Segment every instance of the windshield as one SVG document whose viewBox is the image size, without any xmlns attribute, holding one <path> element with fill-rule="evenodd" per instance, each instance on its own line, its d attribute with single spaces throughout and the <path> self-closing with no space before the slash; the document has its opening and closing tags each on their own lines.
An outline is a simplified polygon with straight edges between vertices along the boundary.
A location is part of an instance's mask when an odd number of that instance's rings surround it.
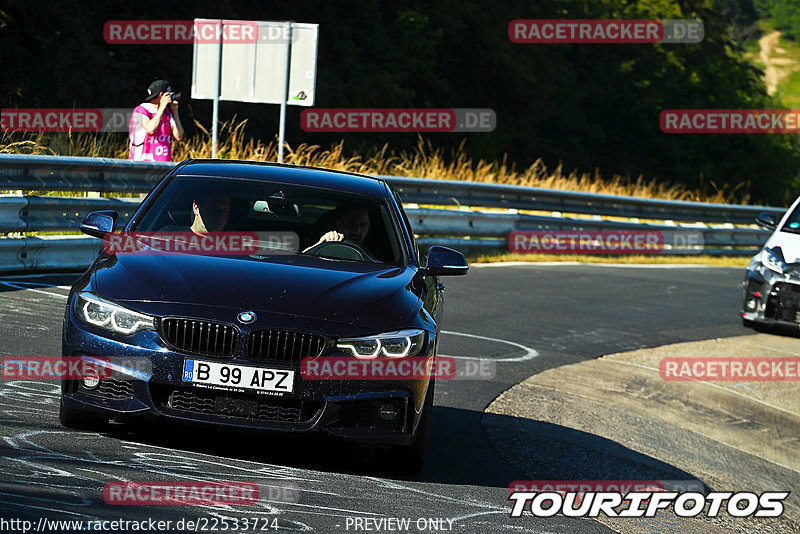
<svg viewBox="0 0 800 534">
<path fill-rule="evenodd" d="M 400 265 L 402 258 L 399 235 L 387 206 L 382 200 L 311 187 L 238 179 L 179 176 L 174 178 L 154 201 L 133 230 L 139 233 L 156 233 L 166 235 L 213 235 L 220 232 L 257 235 L 258 247 L 250 256 L 264 258 L 275 255 L 304 254 L 328 259 Z"/>
<path fill-rule="evenodd" d="M 787 219 L 783 225 L 780 230 L 784 232 L 795 233 L 800 233 L 800 204 L 798 204 Z"/>
</svg>

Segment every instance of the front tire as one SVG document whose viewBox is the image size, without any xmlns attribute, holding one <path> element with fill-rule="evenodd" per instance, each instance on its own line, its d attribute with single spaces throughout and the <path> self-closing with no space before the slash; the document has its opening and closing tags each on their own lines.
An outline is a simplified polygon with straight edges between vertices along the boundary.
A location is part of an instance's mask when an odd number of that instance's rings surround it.
<svg viewBox="0 0 800 534">
<path fill-rule="evenodd" d="M 405 474 L 418 474 L 423 467 L 429 439 L 433 407 L 435 380 L 431 379 L 422 408 L 422 415 L 412 442 L 409 446 L 393 447 L 386 451 L 385 465 L 393 471 Z"/>
</svg>

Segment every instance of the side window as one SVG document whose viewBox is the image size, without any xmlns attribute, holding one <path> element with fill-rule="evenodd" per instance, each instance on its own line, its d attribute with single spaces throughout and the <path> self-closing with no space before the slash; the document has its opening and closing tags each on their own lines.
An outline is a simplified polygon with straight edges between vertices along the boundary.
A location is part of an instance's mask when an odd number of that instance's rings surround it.
<svg viewBox="0 0 800 534">
<path fill-rule="evenodd" d="M 428 259 L 421 256 L 414 236 L 414 232 L 408 219 L 402 207 L 402 200 L 398 191 L 392 187 L 391 190 L 399 209 L 403 222 L 410 237 L 415 255 L 418 259 L 420 265 L 425 265 L 427 260 Z"/>
</svg>

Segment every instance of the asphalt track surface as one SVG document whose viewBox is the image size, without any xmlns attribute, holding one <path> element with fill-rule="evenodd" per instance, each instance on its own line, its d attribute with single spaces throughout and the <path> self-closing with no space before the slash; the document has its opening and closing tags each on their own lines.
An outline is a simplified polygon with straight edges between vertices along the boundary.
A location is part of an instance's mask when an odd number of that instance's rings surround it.
<svg viewBox="0 0 800 534">
<path fill-rule="evenodd" d="M 277 519 L 278 532 L 356 532 L 354 518 L 411 518 L 411 532 L 557 532 L 611 532 L 592 519 L 509 517 L 508 483 L 526 477 L 496 455 L 486 438 L 481 421 L 485 407 L 507 388 L 542 370 L 617 352 L 678 342 L 746 334 L 737 316 L 743 270 L 726 268 L 575 265 L 477 266 L 466 277 L 447 279 L 442 340 L 440 354 L 494 361 L 496 375 L 493 379 L 440 381 L 437 385 L 431 439 L 425 469 L 414 477 L 403 477 L 382 471 L 359 448 L 322 439 L 290 439 L 153 425 L 142 428 L 116 424 L 101 432 L 68 431 L 58 424 L 58 384 L 43 382 L 0 382 L 0 518 L 29 520 L 38 526 L 40 519 L 151 519 L 173 520 L 200 518 L 260 518 L 257 532 Z M 9 276 L 0 279 L 0 356 L 60 356 L 61 325 L 68 287 L 78 275 L 52 275 L 39 277 Z M 102 486 L 113 480 L 196 480 L 249 481 L 261 485 L 259 503 L 232 507 L 168 506 L 110 506 L 103 501 Z M 441 529 L 418 529 L 414 524 L 419 518 L 450 519 Z M 624 473 L 613 472 L 606 479 L 625 479 Z M 579 466 L 582 459 L 578 454 L 569 463 Z M 557 459 L 562 450 L 549 452 Z"/>
</svg>

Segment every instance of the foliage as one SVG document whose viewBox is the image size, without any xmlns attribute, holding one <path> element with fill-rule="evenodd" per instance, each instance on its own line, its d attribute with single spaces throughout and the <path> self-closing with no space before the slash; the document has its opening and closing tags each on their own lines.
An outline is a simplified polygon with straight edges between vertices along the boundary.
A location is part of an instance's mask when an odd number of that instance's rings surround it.
<svg viewBox="0 0 800 534">
<path fill-rule="evenodd" d="M 577 174 L 640 177 L 692 191 L 716 186 L 765 203 L 782 203 L 795 195 L 790 189 L 800 183 L 800 152 L 793 136 L 769 134 L 664 134 L 659 127 L 659 113 L 665 109 L 752 109 L 781 107 L 767 96 L 758 71 L 746 61 L 733 28 L 750 22 L 753 12 L 746 0 L 556 0 L 481 2 L 476 0 L 385 2 L 378 0 L 343 2 L 198 0 L 194 2 L 125 2 L 121 0 L 46 2 L 6 0 L 0 8 L 0 57 L 5 71 L 0 80 L 0 107 L 134 107 L 153 78 L 170 78 L 174 88 L 190 93 L 192 50 L 191 45 L 109 45 L 102 38 L 103 24 L 109 20 L 179 20 L 199 17 L 257 20 L 293 20 L 320 24 L 320 34 L 316 106 L 323 107 L 493 108 L 498 115 L 494 133 L 433 134 L 429 141 L 445 153 L 455 150 L 499 168 L 507 166 L 577 169 Z M 507 37 L 508 22 L 520 18 L 701 19 L 705 26 L 705 39 L 699 44 L 582 45 L 578 44 L 514 44 Z M 310 134 L 300 130 L 299 109 L 289 106 L 286 138 L 294 146 L 334 146 L 343 138 L 343 150 L 365 154 L 388 144 L 395 153 L 415 153 L 418 141 L 415 134 Z M 222 118 L 245 117 L 256 144 L 273 139 L 279 122 L 277 106 L 222 102 Z M 208 124 L 211 106 L 207 100 L 182 103 L 182 116 L 192 138 L 203 138 L 194 121 Z M 753 9 L 769 2 L 776 17 L 786 9 L 786 24 L 792 21 L 791 0 L 756 0 Z"/>
<path fill-rule="evenodd" d="M 795 0 L 755 0 L 754 5 L 761 15 L 770 19 L 776 30 L 781 31 L 785 37 L 796 40 L 800 40 L 800 4 Z"/>
</svg>

